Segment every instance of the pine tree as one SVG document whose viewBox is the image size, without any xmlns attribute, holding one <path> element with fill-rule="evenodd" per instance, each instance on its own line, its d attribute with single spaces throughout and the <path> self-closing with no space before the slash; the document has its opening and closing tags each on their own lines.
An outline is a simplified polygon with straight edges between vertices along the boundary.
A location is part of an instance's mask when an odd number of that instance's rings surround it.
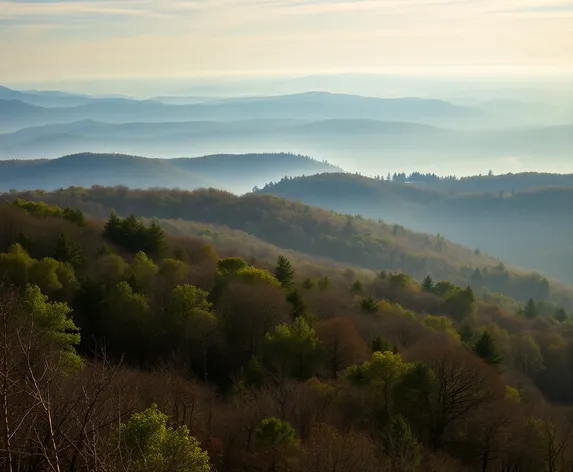
<svg viewBox="0 0 573 472">
<path fill-rule="evenodd" d="M 54 258 L 59 261 L 70 264 L 72 267 L 77 268 L 83 264 L 82 246 L 77 242 L 62 232 L 57 240 L 54 252 Z"/>
<path fill-rule="evenodd" d="M 537 317 L 538 314 L 536 305 L 532 298 L 530 298 L 525 307 L 523 311 L 524 316 L 529 319 L 533 319 Z"/>
<path fill-rule="evenodd" d="M 275 278 L 280 282 L 283 287 L 288 288 L 293 285 L 294 274 L 294 270 L 289 260 L 283 255 L 279 255 L 276 266 L 275 271 Z"/>
<path fill-rule="evenodd" d="M 434 282 L 430 275 L 427 275 L 424 279 L 422 283 L 422 289 L 426 292 L 431 292 L 434 287 Z"/>
<path fill-rule="evenodd" d="M 484 332 L 474 346 L 473 350 L 474 354 L 481 358 L 486 362 L 491 365 L 499 365 L 503 360 L 499 352 L 495 342 L 491 336 L 488 331 L 484 331 Z"/>
<path fill-rule="evenodd" d="M 286 298 L 287 302 L 291 305 L 291 315 L 294 320 L 302 316 L 308 315 L 308 307 L 306 302 L 304 298 L 300 292 L 296 289 L 289 291 Z"/>
<path fill-rule="evenodd" d="M 390 346 L 388 342 L 381 335 L 377 335 L 372 342 L 371 346 L 372 350 L 372 352 L 384 352 L 390 350 Z"/>
</svg>

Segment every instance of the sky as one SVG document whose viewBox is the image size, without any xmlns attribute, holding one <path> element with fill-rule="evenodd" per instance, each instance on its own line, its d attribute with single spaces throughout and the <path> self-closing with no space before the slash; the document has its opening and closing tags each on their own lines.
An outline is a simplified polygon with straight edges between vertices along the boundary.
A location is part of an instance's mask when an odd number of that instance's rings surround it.
<svg viewBox="0 0 573 472">
<path fill-rule="evenodd" d="M 0 0 L 0 82 L 7 84 L 74 79 L 149 77 L 300 75 L 319 73 L 394 71 L 424 73 L 443 71 L 475 73 L 509 71 L 525 75 L 535 73 L 561 74 L 573 72 L 573 1 L 543 0 Z"/>
</svg>

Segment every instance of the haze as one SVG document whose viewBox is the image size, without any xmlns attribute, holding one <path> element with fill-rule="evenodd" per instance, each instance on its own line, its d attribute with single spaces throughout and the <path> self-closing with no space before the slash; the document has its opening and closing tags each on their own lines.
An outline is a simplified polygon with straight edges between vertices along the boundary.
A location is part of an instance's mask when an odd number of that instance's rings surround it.
<svg viewBox="0 0 573 472">
<path fill-rule="evenodd" d="M 255 0 L 1 0 L 0 5 L 0 57 L 2 61 L 2 81 L 11 84 L 66 81 L 71 79 L 161 77 L 209 75 L 302 75 L 328 72 L 375 71 L 419 73 L 512 74 L 571 74 L 573 55 L 573 3 L 553 0 Z"/>
</svg>

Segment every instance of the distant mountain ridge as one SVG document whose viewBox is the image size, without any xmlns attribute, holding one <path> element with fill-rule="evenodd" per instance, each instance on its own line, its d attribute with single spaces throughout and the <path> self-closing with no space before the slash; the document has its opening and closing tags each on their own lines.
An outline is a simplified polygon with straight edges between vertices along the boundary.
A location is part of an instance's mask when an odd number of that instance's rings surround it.
<svg viewBox="0 0 573 472">
<path fill-rule="evenodd" d="M 363 97 L 354 95 L 334 94 L 323 92 L 313 92 L 273 97 L 222 99 L 182 104 L 178 103 L 168 103 L 151 100 L 137 100 L 121 98 L 77 99 L 73 105 L 54 107 L 43 106 L 37 110 L 34 119 L 20 115 L 15 105 L 9 106 L 7 102 L 15 100 L 38 106 L 38 100 L 32 100 L 25 94 L 17 92 L 13 94 L 0 94 L 0 124 L 8 131 L 21 127 L 35 126 L 47 124 L 72 122 L 84 119 L 91 119 L 113 123 L 140 121 L 154 122 L 171 121 L 228 121 L 252 119 L 292 119 L 319 120 L 337 118 L 412 121 L 429 123 L 478 118 L 483 115 L 483 111 L 434 99 L 388 98 Z M 9 115 L 12 121 L 6 121 Z"/>
<path fill-rule="evenodd" d="M 316 161 L 307 156 L 282 153 L 276 154 L 212 155 L 195 158 L 185 158 L 163 159 L 117 154 L 80 153 L 55 159 L 0 161 L 0 191 L 6 191 L 10 189 L 43 189 L 48 190 L 71 186 L 114 185 L 124 185 L 135 188 L 161 187 L 191 189 L 202 187 L 215 187 L 240 193 L 249 191 L 256 185 L 262 186 L 270 180 L 276 180 L 288 175 L 293 176 L 323 172 L 341 171 L 341 169 L 328 163 Z"/>
<path fill-rule="evenodd" d="M 458 159 L 463 156 L 470 158 L 501 158 L 518 154 L 524 161 L 549 154 L 556 159 L 567 159 L 573 147 L 573 126 L 559 126 L 536 128 L 521 128 L 502 131 L 458 130 L 419 123 L 362 119 L 327 119 L 318 121 L 288 118 L 276 119 L 267 118 L 232 121 L 191 121 L 110 123 L 89 119 L 31 127 L 9 133 L 0 134 L 0 159 L 27 158 L 50 158 L 87 151 L 101 153 L 116 153 L 165 157 L 227 153 L 235 154 L 239 153 L 292 152 L 340 162 L 346 168 L 349 155 L 353 160 L 352 165 L 370 174 L 373 162 L 380 172 L 384 167 L 384 161 L 388 159 L 395 163 L 396 157 L 407 158 L 413 163 L 441 158 Z M 20 114 L 33 117 L 37 114 L 33 109 Z"/>
</svg>

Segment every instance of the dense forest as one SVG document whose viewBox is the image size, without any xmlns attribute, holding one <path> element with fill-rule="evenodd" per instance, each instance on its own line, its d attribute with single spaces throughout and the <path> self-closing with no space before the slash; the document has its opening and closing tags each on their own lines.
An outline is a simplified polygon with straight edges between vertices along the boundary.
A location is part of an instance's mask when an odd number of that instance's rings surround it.
<svg viewBox="0 0 573 472">
<path fill-rule="evenodd" d="M 343 215 L 268 195 L 249 194 L 239 197 L 229 193 L 211 189 L 188 191 L 158 189 L 152 190 L 133 190 L 123 187 L 93 187 L 89 189 L 75 187 L 52 192 L 35 191 L 2 195 L 7 201 L 19 196 L 25 200 L 43 201 L 52 204 L 77 207 L 98 218 L 105 218 L 113 208 L 123 217 L 133 213 L 143 217 L 152 217 L 180 221 L 178 226 L 183 227 L 186 221 L 226 226 L 231 230 L 240 230 L 281 248 L 330 259 L 346 264 L 377 271 L 382 269 L 407 273 L 420 281 L 427 275 L 463 286 L 471 285 L 475 291 L 498 292 L 524 303 L 530 299 L 570 310 L 573 306 L 573 295 L 570 290 L 535 273 L 515 270 L 506 266 L 498 260 L 472 250 L 453 244 L 442 237 L 412 232 L 399 225 L 391 225 L 357 216 Z"/>
<path fill-rule="evenodd" d="M 382 218 L 386 221 L 402 225 L 413 230 L 442 235 L 451 241 L 481 250 L 510 263 L 536 270 L 569 283 L 573 282 L 573 254 L 572 250 L 573 226 L 568 216 L 573 202 L 573 193 L 570 176 L 549 174 L 527 174 L 441 179 L 431 175 L 394 175 L 389 179 L 365 177 L 357 174 L 334 173 L 295 178 L 286 178 L 258 189 L 258 193 L 270 194 L 350 214 L 356 213 L 371 218 Z"/>
<path fill-rule="evenodd" d="M 100 220 L 90 219 L 77 207 L 14 198 L 0 205 L 0 395 L 3 421 L 0 436 L 0 468 L 10 471 L 174 471 L 189 472 L 258 471 L 539 472 L 563 472 L 573 467 L 573 334 L 571 317 L 561 308 L 547 314 L 532 300 L 515 310 L 478 295 L 471 288 L 428 276 L 420 282 L 381 263 L 378 272 L 356 272 L 347 267 L 314 259 L 315 271 L 308 272 L 295 253 L 268 259 L 265 247 L 258 258 L 237 247 L 233 254 L 222 254 L 215 241 L 168 235 L 156 219 L 144 220 L 112 211 Z M 91 191 L 143 208 L 151 202 L 147 193 L 129 193 L 117 198 L 122 189 L 100 189 Z M 208 192 L 178 196 L 203 199 L 202 212 L 213 211 Z M 165 194 L 149 212 L 173 203 L 176 194 Z M 106 206 L 84 197 L 93 211 Z M 242 209 L 237 199 L 231 201 L 239 219 Z M 70 197 L 71 189 L 59 195 Z"/>
</svg>

